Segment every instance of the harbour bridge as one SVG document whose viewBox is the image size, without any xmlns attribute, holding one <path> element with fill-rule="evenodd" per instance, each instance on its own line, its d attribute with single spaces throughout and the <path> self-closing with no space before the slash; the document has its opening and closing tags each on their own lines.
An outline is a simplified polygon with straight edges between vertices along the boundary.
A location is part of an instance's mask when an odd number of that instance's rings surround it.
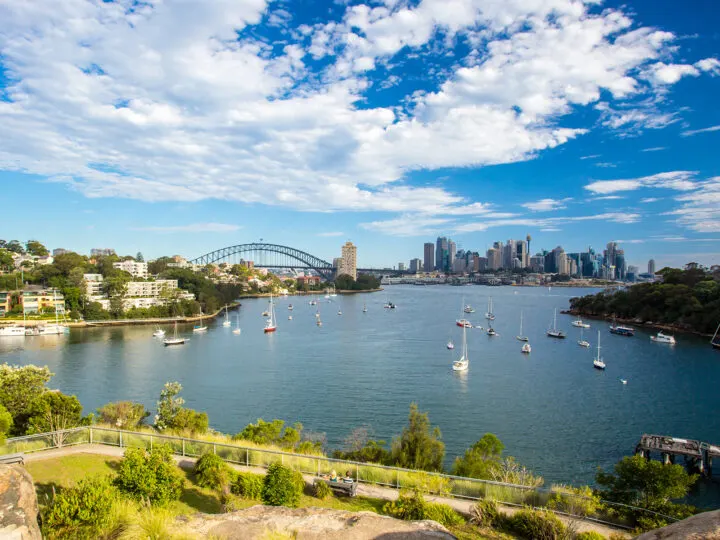
<svg viewBox="0 0 720 540">
<path fill-rule="evenodd" d="M 300 270 L 312 270 L 328 281 L 334 278 L 336 270 L 331 263 L 301 250 L 287 246 L 262 242 L 254 242 L 225 247 L 205 254 L 190 261 L 191 263 L 203 265 L 220 262 L 225 262 L 229 264 L 238 264 L 241 260 L 252 261 L 255 267 Z M 397 273 L 388 269 L 358 268 L 357 272 L 378 274 L 387 273 Z"/>
</svg>

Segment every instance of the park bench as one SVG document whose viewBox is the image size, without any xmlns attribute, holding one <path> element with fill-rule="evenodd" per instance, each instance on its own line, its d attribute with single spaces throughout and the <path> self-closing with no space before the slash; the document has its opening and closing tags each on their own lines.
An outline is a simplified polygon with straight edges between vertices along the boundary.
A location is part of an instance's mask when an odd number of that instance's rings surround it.
<svg viewBox="0 0 720 540">
<path fill-rule="evenodd" d="M 353 497 L 356 495 L 358 482 L 354 481 L 344 481 L 341 479 L 337 481 L 331 481 L 330 479 L 322 478 L 316 478 L 314 483 L 323 482 L 327 484 L 332 490 L 341 492 L 348 495 L 348 496 Z"/>
<path fill-rule="evenodd" d="M 14 454 L 8 454 L 0 456 L 0 464 L 13 464 L 15 463 L 24 464 L 24 453 L 16 453 Z"/>
</svg>

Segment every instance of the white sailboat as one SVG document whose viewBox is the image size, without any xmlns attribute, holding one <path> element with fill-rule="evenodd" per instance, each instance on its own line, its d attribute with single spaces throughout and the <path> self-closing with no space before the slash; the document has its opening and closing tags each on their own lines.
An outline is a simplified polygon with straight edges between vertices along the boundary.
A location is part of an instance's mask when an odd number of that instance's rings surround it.
<svg viewBox="0 0 720 540">
<path fill-rule="evenodd" d="M 469 364 L 469 360 L 467 346 L 466 329 L 467 328 L 463 327 L 463 334 L 462 353 L 461 357 L 457 360 L 453 362 L 452 369 L 455 371 L 467 371 Z"/>
<path fill-rule="evenodd" d="M 485 315 L 485 318 L 489 320 L 494 320 L 495 316 L 493 312 L 493 301 L 492 297 L 489 297 L 488 304 L 488 310 Z"/>
<path fill-rule="evenodd" d="M 553 326 L 547 330 L 546 335 L 550 337 L 563 339 L 566 337 L 565 333 L 557 329 L 556 322 L 557 309 L 555 309 L 554 312 L 553 322 Z"/>
<path fill-rule="evenodd" d="M 270 333 L 275 332 L 277 328 L 275 316 L 274 304 L 272 298 L 272 292 L 270 296 L 269 307 L 269 316 L 266 321 L 264 329 L 264 333 Z"/>
<path fill-rule="evenodd" d="M 178 337 L 177 324 L 176 320 L 174 327 L 174 333 L 172 338 L 164 338 L 163 342 L 165 346 L 180 345 L 185 344 L 185 338 Z"/>
<path fill-rule="evenodd" d="M 24 326 L 14 325 L 8 326 L 0 327 L 0 337 L 24 337 L 26 334 L 26 330 Z"/>
<path fill-rule="evenodd" d="M 368 311 L 365 303 L 364 302 L 363 309 L 363 313 L 367 313 L 367 311 Z"/>
<path fill-rule="evenodd" d="M 59 324 L 57 305 L 56 291 L 53 291 L 53 300 L 55 311 L 55 325 L 39 325 L 33 328 L 25 328 L 25 334 L 30 336 L 47 335 L 60 335 L 69 332 L 69 328 L 67 326 Z"/>
<path fill-rule="evenodd" d="M 580 326 L 581 330 L 580 340 L 577 341 L 578 345 L 582 347 L 588 348 L 590 347 L 590 343 L 587 341 L 583 339 L 583 331 L 584 327 Z"/>
<path fill-rule="evenodd" d="M 593 362 L 593 367 L 600 370 L 604 370 L 606 367 L 606 365 L 600 355 L 601 346 L 600 345 L 600 331 L 598 331 L 598 338 L 597 355 L 594 359 Z"/>
<path fill-rule="evenodd" d="M 523 312 L 521 309 L 520 328 L 520 332 L 518 336 L 516 336 L 516 339 L 523 342 L 528 342 L 529 338 L 528 337 L 523 335 Z"/>
<path fill-rule="evenodd" d="M 531 347 L 529 343 L 524 343 L 521 349 L 521 352 L 524 353 L 528 354 L 531 353 Z"/>
<path fill-rule="evenodd" d="M 227 304 L 225 307 L 225 319 L 222 324 L 223 327 L 229 327 L 231 326 L 231 322 L 229 318 Z"/>
<path fill-rule="evenodd" d="M 195 325 L 193 328 L 193 333 L 203 333 L 207 332 L 208 328 L 207 327 L 204 323 L 202 309 L 200 312 L 200 319 L 199 324 Z"/>
<path fill-rule="evenodd" d="M 235 329 L 232 330 L 233 334 L 241 334 L 241 329 L 239 325 L 239 315 L 237 315 L 236 318 L 237 325 Z"/>
</svg>

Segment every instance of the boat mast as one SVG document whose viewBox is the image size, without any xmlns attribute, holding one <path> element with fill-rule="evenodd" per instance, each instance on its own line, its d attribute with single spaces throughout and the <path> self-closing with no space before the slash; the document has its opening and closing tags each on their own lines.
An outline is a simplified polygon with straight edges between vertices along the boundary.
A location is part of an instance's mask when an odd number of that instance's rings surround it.
<svg viewBox="0 0 720 540">
<path fill-rule="evenodd" d="M 523 330 L 523 312 L 521 309 L 520 331 L 520 335 L 522 338 Z"/>
<path fill-rule="evenodd" d="M 718 324 L 718 326 L 712 338 L 710 343 L 713 344 L 717 343 L 716 342 L 715 340 L 720 330 L 720 324 Z"/>
</svg>

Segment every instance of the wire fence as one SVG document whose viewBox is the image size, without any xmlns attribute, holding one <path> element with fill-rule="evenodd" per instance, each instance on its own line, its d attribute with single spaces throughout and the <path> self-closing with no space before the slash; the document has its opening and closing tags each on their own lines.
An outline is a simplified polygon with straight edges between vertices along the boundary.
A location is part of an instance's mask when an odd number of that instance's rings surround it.
<svg viewBox="0 0 720 540">
<path fill-rule="evenodd" d="M 168 445 L 175 455 L 197 458 L 207 453 L 214 453 L 228 462 L 246 467 L 265 468 L 277 461 L 303 474 L 317 476 L 336 470 L 341 474 L 349 475 L 359 483 L 372 484 L 393 489 L 418 489 L 431 495 L 469 500 L 491 499 L 503 505 L 548 508 L 567 516 L 629 529 L 635 524 L 630 513 L 639 513 L 673 522 L 678 519 L 644 509 L 613 502 L 596 500 L 569 492 L 564 489 L 535 487 L 366 463 L 337 459 L 319 455 L 306 455 L 154 433 L 143 433 L 88 426 L 8 439 L 0 449 L 0 455 L 16 453 L 29 453 L 84 444 L 97 444 L 129 448 L 143 448 L 149 450 L 158 445 Z"/>
</svg>

